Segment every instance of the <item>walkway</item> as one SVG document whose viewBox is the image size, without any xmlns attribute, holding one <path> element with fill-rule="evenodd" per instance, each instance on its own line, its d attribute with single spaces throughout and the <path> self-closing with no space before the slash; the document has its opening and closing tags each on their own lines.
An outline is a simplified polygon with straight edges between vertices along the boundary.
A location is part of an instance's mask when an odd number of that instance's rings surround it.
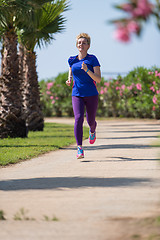
<svg viewBox="0 0 160 240">
<path fill-rule="evenodd" d="M 149 120 L 122 120 L 118 120 L 98 121 L 97 136 L 97 141 L 93 146 L 88 144 L 88 139 L 84 141 L 85 158 L 81 160 L 75 159 L 76 152 L 75 146 L 71 146 L 65 149 L 49 153 L 34 159 L 12 166 L 4 168 L 0 168 L 0 210 L 3 210 L 6 214 L 7 221 L 0 221 L 0 239 L 5 240 L 95 240 L 113 240 L 126 239 L 121 237 L 124 229 L 119 229 L 115 219 L 138 218 L 155 215 L 159 210 L 160 202 L 160 165 L 158 160 L 160 160 L 160 148 L 152 147 L 149 145 L 157 141 L 157 135 L 160 135 L 160 126 L 159 121 Z M 26 211 L 25 215 L 31 219 L 27 221 L 15 221 L 14 218 L 22 208 Z M 74 121 L 69 119 L 65 123 L 71 123 Z M 50 221 L 53 218 L 58 221 Z"/>
</svg>

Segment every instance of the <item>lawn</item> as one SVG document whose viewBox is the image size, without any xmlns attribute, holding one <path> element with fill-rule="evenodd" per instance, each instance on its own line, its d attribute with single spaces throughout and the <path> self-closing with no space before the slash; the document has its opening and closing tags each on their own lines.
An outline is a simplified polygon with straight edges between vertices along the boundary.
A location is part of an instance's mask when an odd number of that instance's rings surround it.
<svg viewBox="0 0 160 240">
<path fill-rule="evenodd" d="M 36 157 L 44 153 L 55 150 L 60 149 L 71 144 L 75 143 L 74 130 L 72 125 L 61 124 L 53 123 L 45 123 L 44 131 L 40 132 L 29 132 L 28 137 L 29 138 L 13 138 L 1 139 L 0 142 L 0 164 L 1 166 L 5 166 L 9 164 L 13 164 L 18 162 L 22 160 L 29 159 Z M 84 127 L 84 139 L 88 137 L 88 128 Z"/>
</svg>

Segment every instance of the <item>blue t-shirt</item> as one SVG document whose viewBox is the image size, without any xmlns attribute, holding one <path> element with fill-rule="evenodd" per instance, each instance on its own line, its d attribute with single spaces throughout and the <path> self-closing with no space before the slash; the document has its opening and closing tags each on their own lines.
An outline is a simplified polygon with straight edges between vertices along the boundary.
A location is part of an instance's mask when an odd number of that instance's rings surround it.
<svg viewBox="0 0 160 240">
<path fill-rule="evenodd" d="M 74 56 L 71 56 L 68 60 L 69 66 L 71 67 L 72 71 L 73 79 L 73 83 L 72 96 L 81 96 L 79 97 L 93 96 L 98 95 L 97 86 L 96 88 L 96 83 L 82 68 L 81 70 L 82 65 L 82 61 L 83 62 L 87 65 L 88 69 L 94 72 L 93 67 L 98 66 L 100 66 L 100 64 L 96 56 L 90 54 L 86 54 L 88 55 L 84 58 L 80 60 L 76 57 L 78 57 L 78 55 Z"/>
</svg>

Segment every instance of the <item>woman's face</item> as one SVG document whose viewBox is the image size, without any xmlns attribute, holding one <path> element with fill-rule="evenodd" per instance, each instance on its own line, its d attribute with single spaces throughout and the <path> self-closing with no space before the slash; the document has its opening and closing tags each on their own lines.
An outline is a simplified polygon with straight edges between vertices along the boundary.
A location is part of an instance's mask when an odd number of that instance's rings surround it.
<svg viewBox="0 0 160 240">
<path fill-rule="evenodd" d="M 86 38 L 82 38 L 78 39 L 78 40 L 76 45 L 80 53 L 81 52 L 84 51 L 82 52 L 87 52 L 90 46 L 88 43 Z"/>
</svg>

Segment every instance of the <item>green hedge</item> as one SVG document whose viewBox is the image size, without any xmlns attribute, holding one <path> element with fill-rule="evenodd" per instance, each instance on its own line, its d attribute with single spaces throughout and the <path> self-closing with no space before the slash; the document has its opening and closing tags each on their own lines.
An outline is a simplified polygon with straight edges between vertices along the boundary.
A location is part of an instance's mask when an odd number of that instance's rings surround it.
<svg viewBox="0 0 160 240">
<path fill-rule="evenodd" d="M 110 117 L 124 117 L 147 118 L 160 118 L 160 69 L 153 67 L 149 69 L 142 67 L 137 67 L 132 71 L 128 73 L 125 77 L 119 76 L 117 78 L 110 81 L 105 81 L 103 77 L 101 83 L 97 85 L 99 93 L 99 105 L 98 109 L 97 116 Z M 72 91 L 72 87 L 68 87 L 65 83 L 68 77 L 68 73 L 66 72 L 58 75 L 55 79 L 51 79 L 45 80 L 40 81 L 41 95 L 41 99 L 43 110 L 45 116 L 49 116 L 53 115 L 60 116 L 65 115 L 69 116 L 73 116 L 72 104 L 71 95 Z"/>
</svg>

